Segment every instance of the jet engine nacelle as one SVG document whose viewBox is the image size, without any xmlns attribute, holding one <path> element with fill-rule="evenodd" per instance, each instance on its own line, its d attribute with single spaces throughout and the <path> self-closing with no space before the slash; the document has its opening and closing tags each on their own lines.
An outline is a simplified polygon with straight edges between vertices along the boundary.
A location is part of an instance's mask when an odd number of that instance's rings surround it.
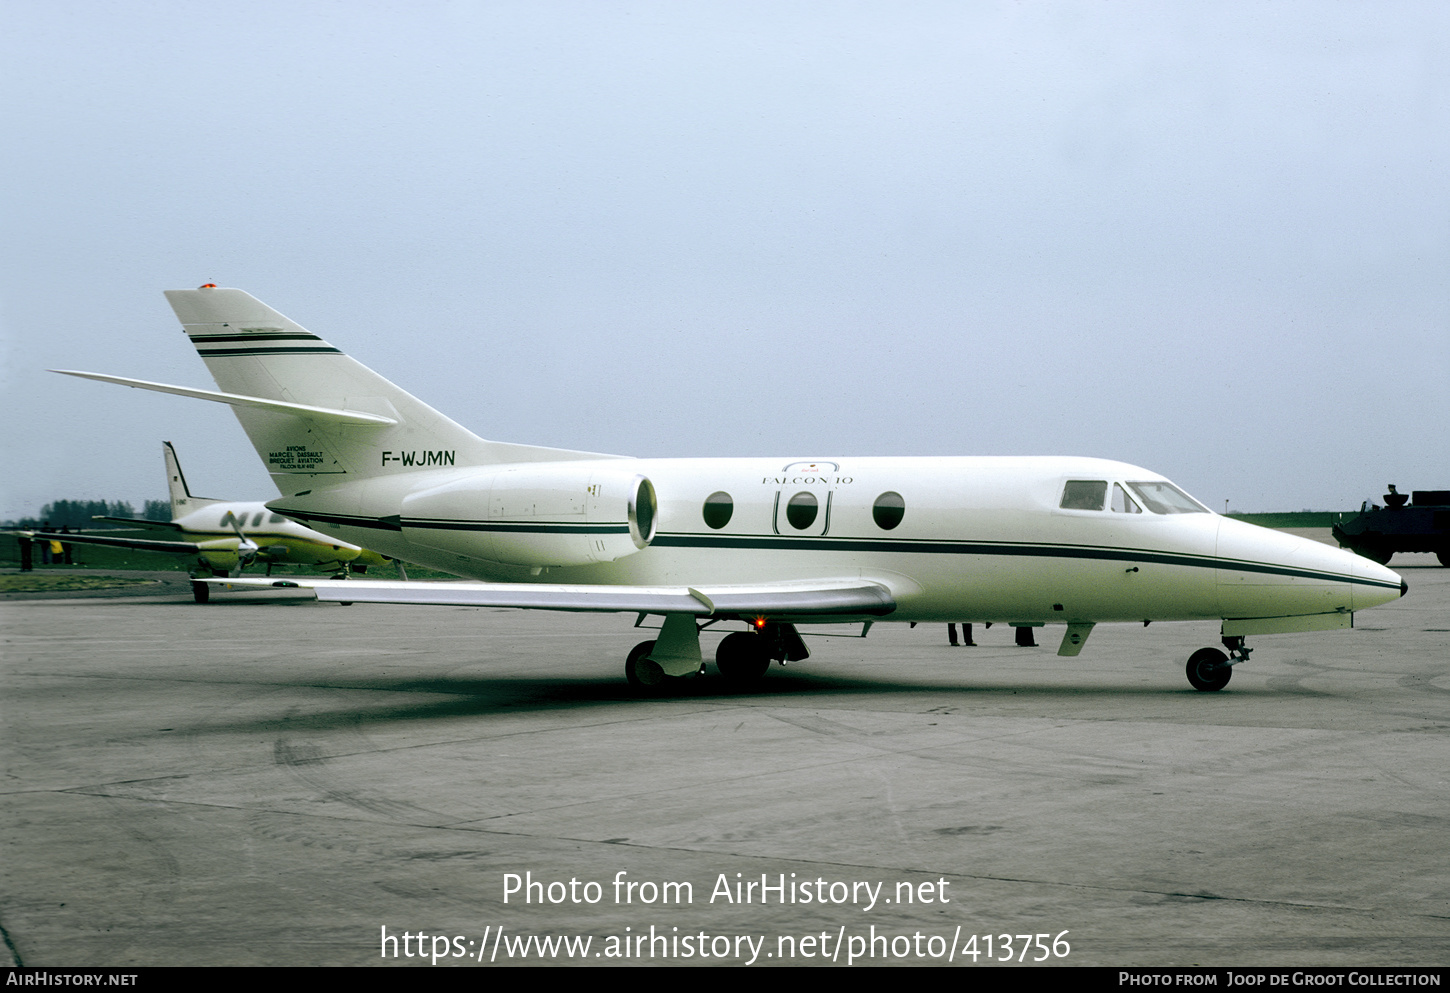
<svg viewBox="0 0 1450 993">
<path fill-rule="evenodd" d="M 570 462 L 483 468 L 439 486 L 411 494 L 403 500 L 399 524 L 408 542 L 494 562 L 535 567 L 569 566 L 612 561 L 644 549 L 654 537 L 658 503 L 652 483 L 626 463 Z"/>
</svg>

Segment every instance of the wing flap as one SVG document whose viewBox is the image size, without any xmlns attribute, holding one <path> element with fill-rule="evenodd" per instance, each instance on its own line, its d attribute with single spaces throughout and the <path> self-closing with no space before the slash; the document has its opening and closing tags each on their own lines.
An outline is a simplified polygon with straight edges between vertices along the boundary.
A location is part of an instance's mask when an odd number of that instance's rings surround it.
<svg viewBox="0 0 1450 993">
<path fill-rule="evenodd" d="M 860 580 L 709 587 L 664 587 L 503 583 L 397 582 L 367 580 L 297 579 L 206 580 L 214 584 L 238 587 L 294 587 L 312 590 L 319 600 L 338 602 L 497 607 L 587 612 L 621 612 L 659 614 L 683 613 L 702 617 L 749 618 L 757 616 L 803 618 L 875 617 L 891 613 L 896 606 L 890 590 L 879 584 Z"/>
</svg>

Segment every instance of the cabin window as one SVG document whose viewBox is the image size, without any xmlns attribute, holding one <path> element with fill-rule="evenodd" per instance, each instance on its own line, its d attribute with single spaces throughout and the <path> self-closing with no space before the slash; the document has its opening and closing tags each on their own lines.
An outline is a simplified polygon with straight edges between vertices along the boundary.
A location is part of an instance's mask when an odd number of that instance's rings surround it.
<svg viewBox="0 0 1450 993">
<path fill-rule="evenodd" d="M 877 526 L 884 530 L 891 530 L 897 527 L 903 519 L 905 509 L 904 500 L 900 494 L 893 491 L 889 491 L 879 495 L 872 507 L 873 518 Z"/>
<path fill-rule="evenodd" d="M 1068 480 L 1065 486 L 1060 506 L 1063 509 L 1088 510 L 1103 511 L 1107 490 L 1107 482 L 1096 480 Z"/>
<path fill-rule="evenodd" d="M 1143 511 L 1119 483 L 1113 483 L 1112 501 L 1110 507 L 1113 512 L 1122 513 L 1138 514 Z"/>
<path fill-rule="evenodd" d="M 703 520 L 709 528 L 718 530 L 726 526 L 733 515 L 733 499 L 729 494 L 723 491 L 717 491 L 706 498 L 702 511 Z"/>
<path fill-rule="evenodd" d="M 254 528 L 260 526 L 266 513 L 259 510 L 253 518 L 251 526 Z"/>
<path fill-rule="evenodd" d="M 803 491 L 795 495 L 789 500 L 786 510 L 786 517 L 791 526 L 799 530 L 810 527 L 817 517 L 819 506 L 818 500 L 812 493 Z"/>
<path fill-rule="evenodd" d="M 1128 486 L 1140 497 L 1148 510 L 1156 514 L 1211 513 L 1207 509 L 1167 481 L 1128 482 Z"/>
<path fill-rule="evenodd" d="M 269 524 L 277 524 L 285 522 L 282 515 L 273 513 L 269 516 L 268 521 Z"/>
</svg>

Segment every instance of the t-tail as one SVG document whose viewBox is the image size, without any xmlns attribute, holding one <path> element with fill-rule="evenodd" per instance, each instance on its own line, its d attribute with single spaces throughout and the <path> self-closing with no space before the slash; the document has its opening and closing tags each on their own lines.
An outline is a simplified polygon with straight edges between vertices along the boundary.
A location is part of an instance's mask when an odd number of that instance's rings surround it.
<svg viewBox="0 0 1450 993">
<path fill-rule="evenodd" d="M 172 388 L 162 390 L 230 403 L 263 462 L 284 495 L 309 486 L 322 487 L 411 469 L 600 458 L 598 454 L 494 442 L 482 439 L 260 301 L 239 289 L 207 287 L 166 292 L 166 297 L 222 393 Z"/>
<path fill-rule="evenodd" d="M 223 501 L 216 499 L 193 496 L 190 492 L 171 442 L 163 441 L 163 453 L 166 470 L 172 517 L 173 522 L 200 508 Z"/>
</svg>

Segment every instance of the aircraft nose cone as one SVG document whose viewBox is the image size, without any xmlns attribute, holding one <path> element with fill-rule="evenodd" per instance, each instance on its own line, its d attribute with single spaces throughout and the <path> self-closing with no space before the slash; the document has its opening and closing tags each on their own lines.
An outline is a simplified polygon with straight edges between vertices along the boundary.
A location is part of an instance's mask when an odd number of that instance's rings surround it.
<svg viewBox="0 0 1450 993">
<path fill-rule="evenodd" d="M 1388 568 L 1361 556 L 1349 553 L 1354 560 L 1353 575 L 1355 579 L 1352 608 L 1358 610 L 1390 602 L 1404 596 L 1408 589 L 1408 584 L 1401 576 Z"/>
</svg>

